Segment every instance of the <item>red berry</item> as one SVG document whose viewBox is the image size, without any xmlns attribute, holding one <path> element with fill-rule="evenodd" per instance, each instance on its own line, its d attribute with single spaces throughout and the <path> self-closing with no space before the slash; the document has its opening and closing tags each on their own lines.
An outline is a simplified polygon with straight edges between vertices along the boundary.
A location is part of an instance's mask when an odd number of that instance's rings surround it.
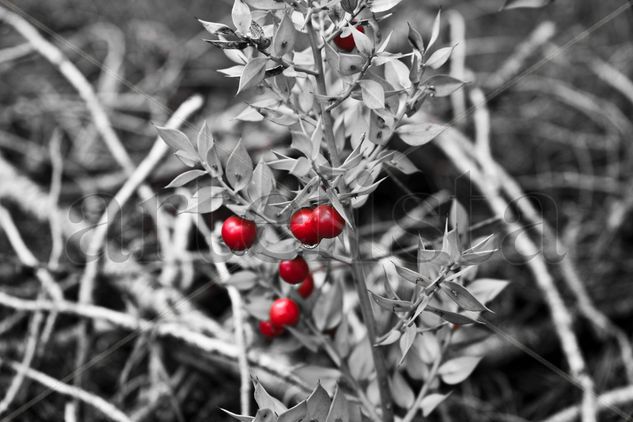
<svg viewBox="0 0 633 422">
<path fill-rule="evenodd" d="M 317 207 L 313 210 L 313 217 L 316 222 L 317 232 L 319 239 L 326 238 L 334 238 L 341 234 L 345 225 L 345 222 L 342 216 L 338 213 L 334 207 L 328 204 L 324 204 Z"/>
<path fill-rule="evenodd" d="M 314 282 L 312 277 L 309 273 L 308 275 L 301 283 L 297 289 L 298 294 L 302 297 L 304 298 L 308 298 L 312 293 L 314 289 Z"/>
<path fill-rule="evenodd" d="M 269 321 L 259 321 L 259 330 L 262 335 L 269 338 L 273 338 L 278 336 L 282 334 L 284 330 L 282 327 L 275 325 Z"/>
<path fill-rule="evenodd" d="M 252 221 L 236 216 L 231 216 L 225 220 L 222 226 L 221 234 L 225 244 L 232 250 L 237 251 L 241 251 L 250 248 L 256 240 L 257 232 L 256 224 Z"/>
<path fill-rule="evenodd" d="M 279 266 L 279 274 L 282 279 L 287 282 L 291 284 L 296 284 L 302 282 L 309 274 L 309 268 L 307 262 L 300 255 L 295 258 L 290 260 L 284 260 L 280 261 Z"/>
<path fill-rule="evenodd" d="M 317 234 L 317 229 L 312 210 L 308 208 L 302 208 L 294 213 L 291 217 L 289 226 L 292 233 L 301 243 L 308 245 L 316 245 L 320 240 Z"/>
<path fill-rule="evenodd" d="M 355 42 L 352 34 L 351 33 L 346 36 L 342 37 L 341 34 L 337 35 L 334 39 L 334 42 L 338 48 L 347 52 L 351 52 L 355 47 Z M 364 33 L 364 28 L 361 24 L 355 27 L 359 32 Z"/>
<path fill-rule="evenodd" d="M 295 325 L 299 322 L 300 314 L 300 309 L 296 302 L 288 298 L 281 298 L 274 301 L 270 308 L 269 315 L 270 322 L 275 325 L 281 327 L 288 325 Z"/>
</svg>

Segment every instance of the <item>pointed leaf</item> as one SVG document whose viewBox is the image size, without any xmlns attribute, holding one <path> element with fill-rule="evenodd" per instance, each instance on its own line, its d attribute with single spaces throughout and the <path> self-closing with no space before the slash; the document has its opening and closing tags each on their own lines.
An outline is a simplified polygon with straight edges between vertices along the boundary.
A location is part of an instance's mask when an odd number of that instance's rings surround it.
<svg viewBox="0 0 633 422">
<path fill-rule="evenodd" d="M 307 413 L 307 409 L 306 400 L 300 402 L 296 405 L 285 412 L 279 415 L 277 422 L 296 422 L 304 419 Z"/>
<path fill-rule="evenodd" d="M 555 0 L 507 0 L 501 10 L 505 10 L 519 8 L 537 8 L 544 7 L 552 3 Z"/>
<path fill-rule="evenodd" d="M 481 303 L 464 287 L 457 283 L 450 281 L 446 281 L 441 285 L 441 289 L 454 301 L 462 308 L 466 310 L 479 312 L 484 311 L 491 311 L 486 306 Z"/>
<path fill-rule="evenodd" d="M 264 79 L 265 75 L 265 66 L 268 58 L 262 57 L 257 57 L 250 60 L 245 66 L 242 74 L 240 78 L 237 94 L 244 91 L 259 84 Z"/>
<path fill-rule="evenodd" d="M 481 302 L 485 304 L 495 299 L 507 286 L 509 282 L 505 280 L 492 279 L 488 278 L 482 278 L 474 281 L 468 286 L 468 290 Z"/>
<path fill-rule="evenodd" d="M 433 76 L 424 82 L 433 92 L 433 96 L 438 97 L 444 97 L 450 95 L 462 87 L 465 83 L 464 81 L 454 78 L 448 75 L 442 75 Z"/>
<path fill-rule="evenodd" d="M 401 126 L 396 131 L 403 141 L 408 144 L 414 146 L 421 146 L 431 141 L 448 128 L 442 125 L 431 123 L 409 123 Z"/>
<path fill-rule="evenodd" d="M 251 200 L 263 202 L 270 194 L 275 187 L 275 181 L 274 176 L 268 165 L 261 158 L 255 169 L 248 187 L 248 194 Z"/>
<path fill-rule="evenodd" d="M 250 156 L 243 145 L 242 141 L 240 139 L 231 153 L 227 161 L 226 176 L 229 183 L 237 192 L 247 186 L 251 179 L 253 172 L 253 165 Z"/>
<path fill-rule="evenodd" d="M 368 108 L 373 109 L 380 109 L 384 108 L 385 104 L 385 99 L 383 87 L 378 82 L 371 80 L 361 80 L 360 82 L 362 98 L 364 103 Z"/>
<path fill-rule="evenodd" d="M 413 391 L 404 378 L 400 373 L 396 371 L 391 379 L 390 388 L 391 386 L 392 397 L 395 403 L 400 407 L 404 409 L 408 409 L 414 404 L 415 398 Z"/>
<path fill-rule="evenodd" d="M 186 135 L 182 132 L 176 129 L 169 128 L 163 127 L 156 127 L 159 137 L 169 146 L 177 152 L 184 152 L 187 157 L 192 156 L 196 157 L 196 152 L 193 145 Z"/>
<path fill-rule="evenodd" d="M 312 422 L 326 422 L 327 415 L 330 407 L 331 402 L 329 396 L 323 387 L 319 383 L 313 392 L 307 399 L 307 411 L 305 420 Z"/>
<path fill-rule="evenodd" d="M 294 46 L 296 35 L 295 28 L 289 13 L 285 13 L 275 34 L 272 41 L 272 52 L 275 57 L 281 57 L 289 52 L 291 52 Z"/>
<path fill-rule="evenodd" d="M 260 409 L 269 409 L 278 415 L 283 413 L 287 410 L 286 406 L 277 399 L 273 397 L 269 394 L 258 380 L 254 380 L 254 397 L 257 404 Z"/>
<path fill-rule="evenodd" d="M 398 5 L 402 0 L 373 0 L 371 3 L 371 11 L 374 13 L 379 13 L 386 12 L 390 10 L 394 7 Z"/>
<path fill-rule="evenodd" d="M 401 358 L 398 364 L 398 366 L 402 365 L 407 354 L 413 345 L 416 338 L 417 332 L 417 327 L 413 324 L 406 327 L 404 333 L 400 338 L 400 343 L 399 343 L 401 354 Z"/>
<path fill-rule="evenodd" d="M 433 52 L 429 58 L 425 63 L 425 65 L 434 69 L 438 69 L 446 63 L 450 57 L 455 46 L 450 46 L 452 47 L 447 47 L 441 48 Z"/>
<path fill-rule="evenodd" d="M 179 187 L 183 186 L 192 181 L 206 174 L 206 172 L 198 169 L 189 170 L 182 173 L 172 180 L 165 188 L 172 188 Z"/>
<path fill-rule="evenodd" d="M 327 417 L 325 422 L 350 422 L 349 404 L 344 394 L 341 390 L 338 385 L 337 385 Z"/>
<path fill-rule="evenodd" d="M 241 0 L 234 0 L 234 4 L 232 10 L 232 19 L 235 26 L 240 33 L 245 34 L 249 33 L 250 28 L 252 20 L 251 13 L 249 7 Z"/>
<path fill-rule="evenodd" d="M 330 289 L 322 293 L 317 300 L 312 313 L 315 324 L 319 330 L 324 331 L 336 327 L 341 321 L 343 309 L 343 289 L 340 282 L 334 282 Z"/>
<path fill-rule="evenodd" d="M 452 385 L 457 384 L 465 380 L 474 370 L 480 361 L 482 357 L 463 356 L 465 357 L 459 357 L 448 361 L 441 365 L 438 372 L 442 379 L 447 384 Z"/>
<path fill-rule="evenodd" d="M 399 300 L 388 299 L 378 295 L 370 291 L 371 296 L 378 305 L 385 309 L 389 310 L 393 312 L 405 312 L 409 311 L 413 308 L 413 304 L 407 301 Z"/>
<path fill-rule="evenodd" d="M 432 29 L 431 36 L 429 41 L 428 48 L 429 49 L 434 45 L 437 40 L 439 36 L 441 19 L 441 10 L 437 13 Z"/>
<path fill-rule="evenodd" d="M 450 394 L 445 394 L 433 393 L 435 394 L 430 394 L 424 397 L 421 402 L 420 405 L 421 410 L 424 417 L 428 417 L 438 405 L 442 403 Z"/>
</svg>

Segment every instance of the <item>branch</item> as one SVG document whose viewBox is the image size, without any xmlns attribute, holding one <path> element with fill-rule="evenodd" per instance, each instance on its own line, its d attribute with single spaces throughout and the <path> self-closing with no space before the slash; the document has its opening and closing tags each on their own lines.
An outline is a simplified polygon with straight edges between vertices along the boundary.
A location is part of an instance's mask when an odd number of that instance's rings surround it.
<svg viewBox="0 0 633 422">
<path fill-rule="evenodd" d="M 612 390 L 601 395 L 597 399 L 597 410 L 617 410 L 612 407 L 625 404 L 631 404 L 633 401 L 633 384 L 622 388 Z M 544 422 L 571 422 L 575 420 L 580 416 L 581 410 L 581 405 L 576 405 L 565 409 L 546 419 Z M 627 418 L 627 415 L 622 415 L 620 411 L 616 412 L 624 418 Z"/>
<path fill-rule="evenodd" d="M 132 420 L 116 407 L 102 398 L 79 388 L 71 386 L 65 383 L 36 370 L 26 367 L 17 362 L 0 359 L 0 365 L 4 364 L 16 371 L 23 371 L 26 377 L 41 384 L 47 388 L 60 394 L 68 396 L 85 403 L 98 410 L 110 419 L 117 422 L 132 422 Z M 11 419 L 13 415 L 9 415 L 7 419 Z M 19 408 L 14 414 L 20 412 Z"/>
</svg>

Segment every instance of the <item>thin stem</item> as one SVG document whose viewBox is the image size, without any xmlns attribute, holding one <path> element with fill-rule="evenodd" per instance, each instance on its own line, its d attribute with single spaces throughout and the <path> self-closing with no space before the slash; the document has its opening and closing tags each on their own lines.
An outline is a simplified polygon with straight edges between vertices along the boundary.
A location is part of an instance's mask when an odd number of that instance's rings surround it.
<svg viewBox="0 0 633 422">
<path fill-rule="evenodd" d="M 318 75 L 315 76 L 317 88 L 317 94 L 327 97 L 327 90 L 325 80 L 325 76 L 321 52 L 319 48 L 316 36 L 316 32 L 310 15 L 306 21 L 311 48 Z M 322 103 L 317 101 L 323 124 L 323 130 L 331 162 L 334 167 L 338 167 L 340 163 L 333 130 L 333 120 L 331 115 Z"/>
<path fill-rule="evenodd" d="M 352 375 L 348 366 L 337 351 L 330 340 L 319 331 L 316 328 L 310 321 L 305 321 L 308 327 L 321 341 L 324 349 L 332 361 L 339 369 L 346 380 L 354 390 L 358 398 L 374 420 L 378 421 L 380 418 L 376 412 L 374 407 L 364 392 L 363 389 L 356 379 Z"/>
<path fill-rule="evenodd" d="M 360 255 L 359 240 L 356 230 L 350 230 L 348 238 L 350 245 L 350 252 L 352 259 L 352 267 L 355 284 L 359 300 L 362 316 L 367 329 L 369 342 L 376 371 L 382 411 L 382 418 L 383 422 L 393 422 L 394 418 L 394 413 L 390 391 L 388 374 L 385 359 L 380 348 L 374 344 L 376 344 L 377 329 L 365 279 L 364 272 Z M 351 219 L 353 214 L 349 213 Z"/>
<path fill-rule="evenodd" d="M 432 384 L 438 373 L 444 355 L 450 343 L 453 332 L 449 331 L 442 345 L 441 350 L 434 362 L 427 379 L 417 396 L 413 405 L 402 420 L 402 422 L 411 422 L 416 415 L 420 407 L 422 401 L 426 396 Z"/>
</svg>

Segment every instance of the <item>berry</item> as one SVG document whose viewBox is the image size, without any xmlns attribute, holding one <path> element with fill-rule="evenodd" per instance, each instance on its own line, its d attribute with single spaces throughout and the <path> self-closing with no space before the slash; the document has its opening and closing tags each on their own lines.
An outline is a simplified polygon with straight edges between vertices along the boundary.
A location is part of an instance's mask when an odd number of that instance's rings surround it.
<svg viewBox="0 0 633 422">
<path fill-rule="evenodd" d="M 346 36 L 341 36 L 341 34 L 337 35 L 334 39 L 335 45 L 340 49 L 347 52 L 351 52 L 356 47 L 355 42 L 352 34 L 351 33 Z M 355 27 L 359 32 L 364 33 L 364 28 L 362 25 L 358 25 Z"/>
<path fill-rule="evenodd" d="M 283 327 L 278 326 L 274 324 L 269 321 L 260 321 L 258 326 L 260 333 L 266 337 L 271 338 L 277 337 L 282 334 L 284 330 Z"/>
<path fill-rule="evenodd" d="M 257 232 L 256 224 L 252 221 L 236 216 L 231 216 L 225 220 L 222 226 L 221 234 L 225 244 L 233 251 L 242 251 L 251 247 L 256 240 Z"/>
<path fill-rule="evenodd" d="M 312 293 L 314 289 L 314 282 L 312 277 L 309 273 L 308 275 L 301 283 L 298 287 L 297 290 L 298 294 L 303 298 L 308 298 Z"/>
<path fill-rule="evenodd" d="M 288 325 L 295 325 L 299 322 L 300 314 L 300 309 L 296 302 L 288 298 L 281 298 L 274 301 L 270 308 L 269 315 L 270 322 L 274 325 L 281 327 Z"/>
<path fill-rule="evenodd" d="M 319 239 L 336 237 L 341 234 L 345 225 L 345 222 L 341 215 L 334 208 L 334 207 L 328 204 L 324 204 L 317 207 L 313 210 L 313 218 L 316 222 L 317 228 L 317 234 Z"/>
<path fill-rule="evenodd" d="M 301 243 L 308 245 L 316 245 L 320 240 L 317 234 L 317 230 L 316 223 L 313 217 L 313 211 L 308 208 L 302 208 L 294 213 L 291 217 L 289 226 L 292 233 Z"/>
<path fill-rule="evenodd" d="M 279 274 L 282 279 L 288 283 L 293 284 L 297 284 L 303 281 L 309 274 L 309 268 L 307 263 L 302 256 L 297 256 L 296 258 L 289 260 L 284 260 L 280 261 L 279 266 Z"/>
</svg>

